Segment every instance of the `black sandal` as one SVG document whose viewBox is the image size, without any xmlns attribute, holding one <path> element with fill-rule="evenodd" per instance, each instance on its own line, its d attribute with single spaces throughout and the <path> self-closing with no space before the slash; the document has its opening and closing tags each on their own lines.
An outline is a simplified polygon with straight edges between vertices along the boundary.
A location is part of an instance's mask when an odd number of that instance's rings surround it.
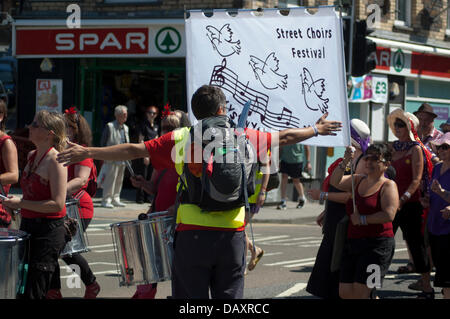
<svg viewBox="0 0 450 319">
<path fill-rule="evenodd" d="M 435 293 L 434 288 L 431 292 L 427 292 L 423 291 L 422 292 L 418 294 L 417 299 L 435 299 Z"/>
<path fill-rule="evenodd" d="M 402 274 L 415 273 L 415 268 L 413 263 L 409 262 L 408 263 L 406 266 L 402 266 L 398 268 L 397 273 Z"/>
</svg>

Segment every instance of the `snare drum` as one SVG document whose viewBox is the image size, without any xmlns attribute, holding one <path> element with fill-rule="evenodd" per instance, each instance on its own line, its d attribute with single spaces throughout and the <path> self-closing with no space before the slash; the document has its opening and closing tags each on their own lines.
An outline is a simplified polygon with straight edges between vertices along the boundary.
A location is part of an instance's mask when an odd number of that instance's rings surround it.
<svg viewBox="0 0 450 319">
<path fill-rule="evenodd" d="M 79 211 L 79 201 L 75 199 L 71 199 L 66 202 L 66 213 L 68 217 L 74 218 L 77 222 L 77 231 L 75 235 L 65 246 L 63 251 L 60 256 L 62 257 L 71 256 L 71 254 L 89 252 L 88 245 L 88 241 L 86 233 L 83 228 L 81 219 Z"/>
<path fill-rule="evenodd" d="M 111 224 L 111 229 L 113 240 L 117 265 L 120 276 L 119 281 L 120 286 L 127 286 L 141 284 L 147 284 L 171 280 L 171 272 L 173 253 L 173 241 L 171 237 L 172 229 L 174 226 L 174 216 L 167 215 L 167 212 L 149 214 L 147 220 L 137 220 Z"/>
<path fill-rule="evenodd" d="M 28 250 L 28 243 L 30 235 L 23 231 L 3 228 L 0 228 L 0 299 L 12 299 L 16 298 L 17 293 L 23 293 L 22 289 L 24 288 L 25 284 L 27 269 L 27 262 L 26 258 Z"/>
</svg>

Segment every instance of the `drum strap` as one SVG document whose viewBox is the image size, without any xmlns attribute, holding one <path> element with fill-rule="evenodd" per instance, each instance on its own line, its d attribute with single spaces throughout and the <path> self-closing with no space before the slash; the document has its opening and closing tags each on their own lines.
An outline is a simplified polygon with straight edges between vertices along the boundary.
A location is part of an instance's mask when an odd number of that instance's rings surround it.
<svg viewBox="0 0 450 319">
<path fill-rule="evenodd" d="M 82 190 L 80 191 L 72 197 L 73 199 L 80 200 L 80 199 L 84 194 L 85 192 L 86 191 Z"/>
</svg>

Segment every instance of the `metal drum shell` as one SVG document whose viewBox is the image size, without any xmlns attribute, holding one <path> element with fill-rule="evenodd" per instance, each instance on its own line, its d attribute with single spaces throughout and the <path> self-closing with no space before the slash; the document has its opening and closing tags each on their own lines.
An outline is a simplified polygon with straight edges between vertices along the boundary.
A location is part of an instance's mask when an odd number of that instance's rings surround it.
<svg viewBox="0 0 450 319">
<path fill-rule="evenodd" d="M 172 238 L 170 237 L 172 228 L 174 225 L 174 217 L 158 213 L 149 215 L 149 219 L 143 220 L 137 220 L 111 224 L 111 230 L 113 239 L 117 266 L 118 264 L 119 282 L 120 286 L 129 286 L 133 285 L 154 283 L 171 280 L 171 272 L 173 253 Z"/>
<path fill-rule="evenodd" d="M 28 250 L 28 244 L 30 235 L 24 231 L 0 228 L 0 299 L 15 299 L 20 287 L 23 283 L 23 279 L 25 271 L 25 266 L 27 261 L 26 258 Z"/>
<path fill-rule="evenodd" d="M 63 250 L 60 255 L 62 257 L 69 256 L 76 253 L 83 253 L 89 251 L 88 245 L 88 241 L 86 233 L 83 228 L 82 223 L 81 217 L 79 211 L 79 201 L 75 199 L 71 199 L 66 201 L 66 212 L 67 216 L 76 219 L 78 223 L 78 227 L 77 231 L 75 235 L 65 246 Z"/>
</svg>

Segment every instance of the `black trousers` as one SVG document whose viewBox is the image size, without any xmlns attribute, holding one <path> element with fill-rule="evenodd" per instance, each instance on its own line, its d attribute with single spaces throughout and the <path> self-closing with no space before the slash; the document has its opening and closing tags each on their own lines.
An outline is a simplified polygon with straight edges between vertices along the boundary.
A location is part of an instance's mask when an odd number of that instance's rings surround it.
<svg viewBox="0 0 450 319">
<path fill-rule="evenodd" d="M 96 278 L 91 269 L 88 263 L 84 257 L 80 253 L 76 253 L 62 258 L 67 265 L 77 265 L 80 269 L 80 277 L 83 282 L 85 286 L 87 286 L 95 282 Z M 59 267 L 57 272 L 53 278 L 49 289 L 61 289 L 61 282 L 59 278 L 60 274 Z M 92 219 L 81 219 L 84 232 L 86 230 Z"/>
<path fill-rule="evenodd" d="M 424 237 L 421 232 L 422 225 L 423 219 L 422 221 L 423 207 L 419 202 L 411 202 L 404 205 L 401 210 L 397 212 L 393 222 L 393 228 L 394 234 L 397 232 L 398 228 L 401 228 L 404 238 L 408 245 L 413 261 L 417 273 L 425 273 L 430 271 L 430 265 L 426 247 L 425 244 Z"/>
<path fill-rule="evenodd" d="M 190 231 L 185 231 L 177 232 L 175 236 L 173 268 L 172 277 L 172 297 L 176 299 L 209 299 L 209 291 L 213 299 L 243 299 L 246 242 L 245 237 L 245 232 L 197 230 Z"/>
<path fill-rule="evenodd" d="M 30 234 L 28 257 L 28 270 L 25 287 L 25 291 L 23 295 L 18 296 L 19 298 L 30 299 L 44 299 L 50 287 L 51 280 L 59 280 L 59 269 L 58 258 L 69 238 L 65 228 L 64 227 L 64 218 L 57 219 L 35 218 L 30 219 L 22 218 L 20 229 Z"/>
</svg>

